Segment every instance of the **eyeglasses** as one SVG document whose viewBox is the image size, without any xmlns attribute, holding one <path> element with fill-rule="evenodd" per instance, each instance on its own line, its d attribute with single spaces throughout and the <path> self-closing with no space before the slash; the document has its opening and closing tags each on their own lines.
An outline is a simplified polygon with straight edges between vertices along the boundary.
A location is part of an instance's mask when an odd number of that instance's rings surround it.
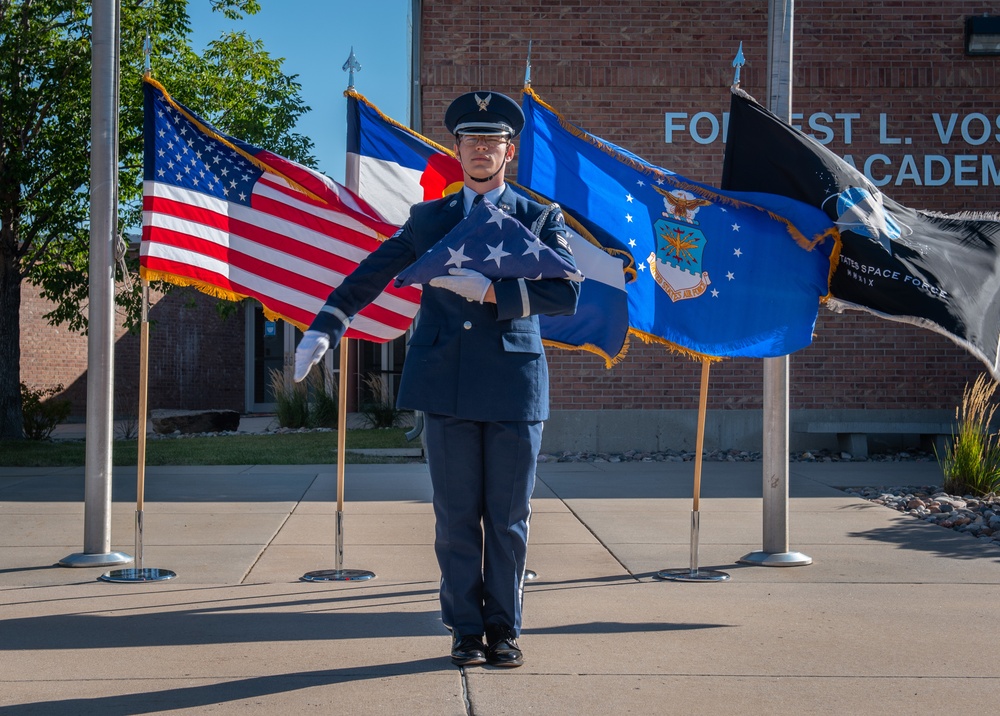
<svg viewBox="0 0 1000 716">
<path fill-rule="evenodd" d="M 491 149 L 498 147 L 499 145 L 508 143 L 509 139 L 501 135 L 496 136 L 476 135 L 461 135 L 458 142 L 463 146 L 470 147 L 477 146 L 481 144 L 485 145 Z"/>
</svg>

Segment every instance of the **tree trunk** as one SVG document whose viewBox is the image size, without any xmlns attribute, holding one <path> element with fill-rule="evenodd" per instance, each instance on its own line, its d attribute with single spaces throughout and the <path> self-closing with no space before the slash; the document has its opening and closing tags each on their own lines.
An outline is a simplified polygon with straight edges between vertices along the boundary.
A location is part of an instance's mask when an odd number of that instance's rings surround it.
<svg viewBox="0 0 1000 716">
<path fill-rule="evenodd" d="M 0 439 L 23 439 L 23 419 L 20 390 L 20 329 L 21 277 L 17 258 L 0 251 Z"/>
</svg>

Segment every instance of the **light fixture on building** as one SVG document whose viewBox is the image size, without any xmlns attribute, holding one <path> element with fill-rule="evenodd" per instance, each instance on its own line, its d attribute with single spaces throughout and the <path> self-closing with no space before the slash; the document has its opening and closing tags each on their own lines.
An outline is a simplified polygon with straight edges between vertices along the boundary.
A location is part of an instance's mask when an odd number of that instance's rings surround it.
<svg viewBox="0 0 1000 716">
<path fill-rule="evenodd" d="M 967 17 L 965 25 L 965 54 L 970 55 L 1000 55 L 1000 17 L 984 15 L 982 16 Z"/>
</svg>

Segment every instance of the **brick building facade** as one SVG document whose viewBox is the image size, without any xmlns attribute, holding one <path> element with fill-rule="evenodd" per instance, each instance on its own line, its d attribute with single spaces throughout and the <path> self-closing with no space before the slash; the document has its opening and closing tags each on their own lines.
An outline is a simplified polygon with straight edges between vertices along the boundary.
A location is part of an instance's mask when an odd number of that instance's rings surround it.
<svg viewBox="0 0 1000 716">
<path fill-rule="evenodd" d="M 451 97 L 471 89 L 490 88 L 519 97 L 530 40 L 532 88 L 569 122 L 684 176 L 717 186 L 720 179 L 733 59 L 741 41 L 747 62 L 741 71 L 742 88 L 767 103 L 768 4 L 712 0 L 685 2 L 555 0 L 545 3 L 509 1 L 499 8 L 473 0 L 423 0 L 420 4 L 420 100 L 423 134 L 446 143 L 441 117 Z M 964 18 L 991 11 L 985 2 L 930 1 L 873 3 L 839 0 L 795 3 L 792 90 L 794 121 L 838 154 L 851 156 L 891 198 L 912 207 L 940 211 L 999 210 L 1000 58 L 964 55 Z M 793 426 L 797 416 L 910 420 L 916 410 L 936 419 L 950 419 L 966 385 L 985 368 L 943 335 L 854 312 L 840 316 L 821 308 L 813 345 L 790 357 L 789 400 Z M 572 447 L 626 448 L 630 441 L 676 446 L 693 444 L 692 415 L 698 404 L 700 365 L 633 339 L 627 359 L 610 371 L 588 353 L 550 351 L 554 418 L 545 429 L 562 433 L 557 441 Z M 762 402 L 762 363 L 738 358 L 711 368 L 707 445 L 760 445 L 759 419 Z M 944 174 L 942 159 L 931 160 L 932 175 L 923 174 L 927 155 L 942 157 L 951 167 L 951 179 L 933 187 Z M 793 435 L 791 443 L 803 446 L 816 439 Z"/>
<path fill-rule="evenodd" d="M 155 293 L 151 294 L 148 397 L 149 409 L 167 408 L 208 409 L 223 408 L 245 412 L 245 347 L 244 306 L 231 316 L 223 319 L 214 308 L 215 300 L 192 289 L 181 288 L 164 297 Z M 43 317 L 53 306 L 26 283 L 22 288 L 20 320 L 22 364 L 21 379 L 30 386 L 46 388 L 61 384 L 65 387 L 61 396 L 73 402 L 72 419 L 82 419 L 86 413 L 87 337 L 62 327 L 49 326 Z M 133 416 L 138 413 L 139 337 L 126 331 L 120 319 L 116 324 L 114 361 L 115 383 L 114 410 L 117 417 Z"/>
<path fill-rule="evenodd" d="M 664 2 L 649 0 L 550 0 L 546 3 L 510 1 L 498 7 L 475 0 L 421 0 L 414 3 L 414 41 L 421 64 L 414 72 L 421 132 L 440 143 L 450 142 L 441 122 L 448 102 L 459 93 L 486 87 L 519 97 L 530 42 L 532 87 L 566 119 L 653 162 L 698 181 L 719 185 L 733 58 L 741 41 L 747 62 L 742 71 L 742 88 L 767 104 L 768 3 L 707 0 Z M 964 52 L 964 19 L 991 11 L 988 3 L 948 0 L 869 3 L 858 0 L 819 0 L 795 5 L 792 86 L 793 121 L 837 153 L 851 158 L 887 195 L 913 208 L 941 211 L 997 210 L 1000 161 L 1000 57 L 968 57 Z M 940 334 L 858 313 L 838 315 L 821 308 L 813 344 L 790 358 L 790 405 L 793 425 L 800 417 L 913 419 L 916 415 L 949 420 L 965 386 L 984 370 L 983 365 Z M 588 353 L 550 349 L 553 418 L 546 427 L 546 448 L 606 450 L 692 446 L 701 366 L 633 339 L 627 358 L 611 370 Z M 241 321 L 222 327 L 209 309 L 185 315 L 175 306 L 178 320 L 163 320 L 152 336 L 162 362 L 151 365 L 151 377 L 170 398 L 161 407 L 235 407 L 242 410 L 243 376 L 231 387 L 235 368 L 225 362 L 228 349 L 244 345 Z M 712 367 L 706 446 L 759 449 L 762 399 L 762 362 L 737 358 Z M 22 320 L 25 379 L 70 383 L 75 379 L 57 350 L 52 366 L 39 359 L 51 347 L 39 331 L 28 295 Z M 818 446 L 818 438 L 792 433 L 792 447 Z M 132 338 L 119 340 L 119 353 L 135 352 Z M 220 354 L 218 338 L 235 341 Z"/>
</svg>

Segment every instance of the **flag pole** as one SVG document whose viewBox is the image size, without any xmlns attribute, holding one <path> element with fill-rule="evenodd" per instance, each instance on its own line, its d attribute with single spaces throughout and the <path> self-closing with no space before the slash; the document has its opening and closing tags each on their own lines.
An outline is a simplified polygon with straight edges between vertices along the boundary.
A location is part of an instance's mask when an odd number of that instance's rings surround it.
<svg viewBox="0 0 1000 716">
<path fill-rule="evenodd" d="M 135 517 L 135 552 L 134 567 L 114 570 L 105 573 L 98 578 L 103 581 L 118 583 L 135 583 L 167 580 L 176 577 L 176 573 L 170 570 L 154 568 L 143 568 L 143 524 L 146 451 L 146 428 L 148 409 L 148 400 L 149 324 L 148 320 L 149 300 L 149 281 L 143 277 L 141 293 L 140 360 L 138 425 L 137 490 Z"/>
<path fill-rule="evenodd" d="M 524 88 L 530 88 L 531 84 L 531 58 L 532 40 L 529 39 L 529 42 L 525 67 Z M 536 581 L 539 577 L 537 572 L 531 569 L 526 568 L 524 572 L 524 581 Z"/>
<path fill-rule="evenodd" d="M 111 551 L 114 348 L 114 257 L 118 204 L 118 119 L 120 36 L 120 8 L 118 0 L 93 0 L 92 5 L 91 133 L 89 291 L 88 363 L 83 552 L 71 554 L 58 562 L 61 567 L 103 567 L 132 562 L 130 555 Z"/>
<path fill-rule="evenodd" d="M 693 503 L 691 517 L 690 568 L 686 569 L 661 570 L 655 575 L 661 579 L 675 581 L 706 582 L 727 581 L 731 576 L 727 573 L 715 570 L 699 570 L 698 563 L 699 534 L 700 530 L 700 495 L 704 438 L 710 368 L 711 362 L 705 358 L 702 363 L 695 456 L 694 461 L 694 476 Z"/>
<path fill-rule="evenodd" d="M 788 531 L 788 434 L 789 430 L 788 383 L 789 359 L 788 355 L 763 359 L 763 431 L 764 435 L 762 459 L 763 477 L 762 550 L 753 552 L 739 559 L 739 563 L 760 566 L 804 566 L 812 563 L 812 558 L 802 553 L 789 550 Z M 769 88 L 769 110 L 787 122 L 791 117 L 791 79 L 794 0 L 769 0 Z"/>
<path fill-rule="evenodd" d="M 377 575 L 369 570 L 343 569 L 344 511 L 344 499 L 347 417 L 347 376 L 349 368 L 349 340 L 346 336 L 340 341 L 339 360 L 337 446 L 337 504 L 335 534 L 335 568 L 331 570 L 320 570 L 308 572 L 300 580 L 317 582 L 334 581 L 363 581 L 372 579 Z M 348 161 L 344 184 L 357 195 L 359 186 L 358 166 Z M 348 89 L 354 89 L 354 76 L 361 68 L 352 48 L 350 54 L 342 69 L 350 74 Z"/>
</svg>

